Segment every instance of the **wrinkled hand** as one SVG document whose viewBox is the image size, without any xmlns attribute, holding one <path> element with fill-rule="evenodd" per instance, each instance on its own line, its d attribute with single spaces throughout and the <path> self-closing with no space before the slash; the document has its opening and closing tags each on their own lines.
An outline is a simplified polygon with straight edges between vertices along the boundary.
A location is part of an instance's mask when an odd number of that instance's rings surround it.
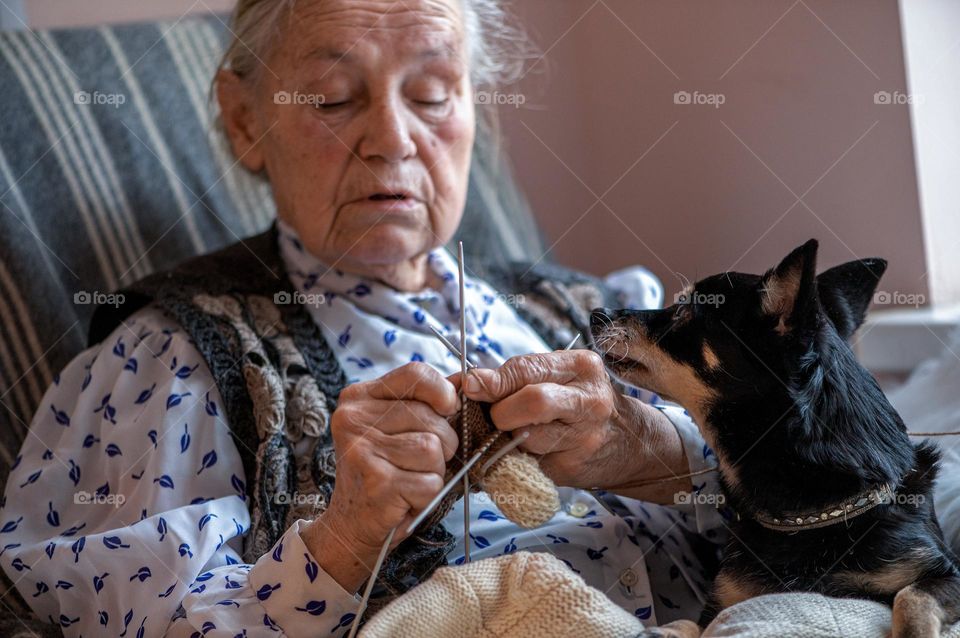
<svg viewBox="0 0 960 638">
<path fill-rule="evenodd" d="M 407 537 L 406 528 L 416 514 L 428 504 L 443 487 L 446 463 L 456 452 L 459 438 L 445 417 L 457 413 L 459 401 L 456 386 L 433 368 L 423 363 L 411 363 L 394 370 L 375 380 L 349 385 L 342 392 L 330 423 L 336 455 L 336 483 L 329 507 L 309 528 L 304 540 L 314 557 L 326 571 L 348 591 L 354 591 L 368 576 L 382 544 L 392 528 L 400 526 L 394 537 L 394 546 Z"/>
<path fill-rule="evenodd" d="M 600 356 L 592 351 L 581 349 L 512 357 L 498 369 L 476 369 L 468 373 L 463 393 L 469 398 L 492 403 L 491 416 L 498 429 L 515 433 L 530 432 L 522 448 L 540 457 L 541 468 L 558 484 L 572 487 L 601 488 L 624 493 L 623 487 L 650 477 L 685 472 L 683 452 L 676 431 L 659 411 L 616 391 L 610 381 Z"/>
</svg>

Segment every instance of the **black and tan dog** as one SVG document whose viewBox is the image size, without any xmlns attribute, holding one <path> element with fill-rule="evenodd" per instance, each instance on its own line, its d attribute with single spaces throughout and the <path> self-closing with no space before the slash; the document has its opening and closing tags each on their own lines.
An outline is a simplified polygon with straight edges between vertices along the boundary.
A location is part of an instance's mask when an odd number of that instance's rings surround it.
<svg viewBox="0 0 960 638">
<path fill-rule="evenodd" d="M 910 443 L 904 424 L 869 373 L 859 365 L 847 341 L 861 323 L 887 262 L 877 258 L 850 262 L 816 275 L 816 241 L 811 240 L 793 252 L 763 276 L 729 272 L 703 279 L 685 291 L 677 304 L 662 310 L 595 310 L 591 323 L 595 341 L 611 371 L 630 384 L 650 389 L 685 407 L 718 457 L 721 483 L 729 504 L 737 515 L 702 625 L 720 610 L 745 599 L 768 593 L 810 590 L 831 596 L 871 598 L 893 606 L 893 638 L 939 636 L 942 627 L 960 618 L 960 568 L 936 521 L 931 494 L 939 456 L 931 445 Z"/>
</svg>

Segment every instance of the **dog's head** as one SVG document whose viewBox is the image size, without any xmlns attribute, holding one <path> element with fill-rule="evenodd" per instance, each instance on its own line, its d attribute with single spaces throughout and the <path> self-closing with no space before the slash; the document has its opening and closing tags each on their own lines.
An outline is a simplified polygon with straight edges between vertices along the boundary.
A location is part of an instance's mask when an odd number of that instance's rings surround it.
<svg viewBox="0 0 960 638">
<path fill-rule="evenodd" d="M 702 426 L 713 406 L 754 399 L 790 399 L 790 380 L 805 363 L 824 348 L 849 347 L 844 343 L 861 324 L 877 284 L 887 265 L 883 259 L 865 259 L 846 263 L 816 275 L 817 241 L 811 240 L 791 252 L 781 263 L 762 275 L 727 272 L 706 278 L 680 292 L 672 306 L 659 310 L 595 310 L 590 324 L 595 343 L 611 372 L 630 384 L 648 389 L 684 406 Z"/>
</svg>

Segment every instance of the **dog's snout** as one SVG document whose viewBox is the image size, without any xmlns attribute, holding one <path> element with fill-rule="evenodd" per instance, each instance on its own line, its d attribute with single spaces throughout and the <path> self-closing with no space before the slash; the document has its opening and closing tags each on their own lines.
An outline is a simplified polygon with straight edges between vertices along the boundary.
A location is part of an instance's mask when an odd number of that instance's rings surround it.
<svg viewBox="0 0 960 638">
<path fill-rule="evenodd" d="M 591 329 L 594 334 L 603 329 L 612 325 L 612 315 L 614 311 L 604 307 L 596 308 L 591 312 L 590 325 Z"/>
</svg>

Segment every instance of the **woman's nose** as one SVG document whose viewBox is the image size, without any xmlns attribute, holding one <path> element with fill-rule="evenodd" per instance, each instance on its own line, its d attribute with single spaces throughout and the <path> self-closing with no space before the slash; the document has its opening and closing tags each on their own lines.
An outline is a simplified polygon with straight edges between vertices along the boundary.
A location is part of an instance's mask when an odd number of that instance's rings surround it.
<svg viewBox="0 0 960 638">
<path fill-rule="evenodd" d="M 405 119 L 406 115 L 403 104 L 396 100 L 386 100 L 381 103 L 373 104 L 368 112 L 364 134 L 359 147 L 359 154 L 364 160 L 378 158 L 391 162 L 400 161 L 416 155 L 417 147 L 410 134 L 409 126 Z"/>
</svg>

